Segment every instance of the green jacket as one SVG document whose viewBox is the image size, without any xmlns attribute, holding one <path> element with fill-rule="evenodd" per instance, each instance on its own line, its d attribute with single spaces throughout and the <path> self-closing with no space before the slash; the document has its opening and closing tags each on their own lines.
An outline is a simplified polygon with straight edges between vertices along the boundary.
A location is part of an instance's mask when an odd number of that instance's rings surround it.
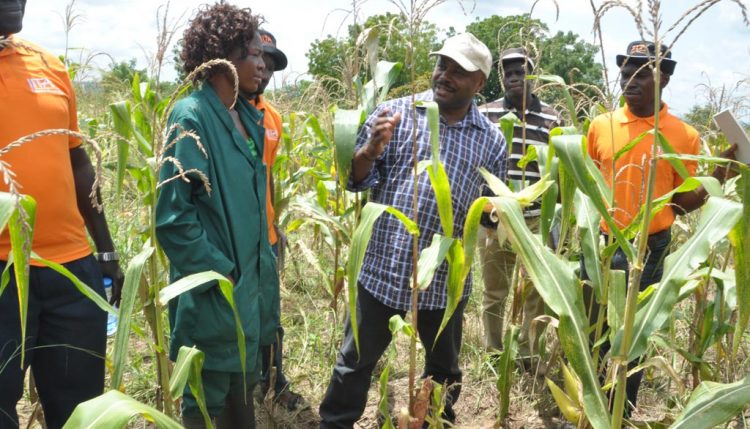
<svg viewBox="0 0 750 429">
<path fill-rule="evenodd" d="M 171 282 L 190 274 L 212 270 L 235 279 L 234 298 L 239 311 L 246 342 L 247 374 L 257 376 L 260 370 L 259 354 L 261 346 L 274 342 L 279 317 L 278 280 L 275 257 L 268 241 L 265 207 L 265 167 L 262 161 L 264 130 L 262 126 L 262 114 L 240 98 L 236 107 L 243 125 L 254 142 L 247 142 L 237 130 L 231 117 L 210 84 L 204 83 L 202 88 L 176 104 L 169 118 L 169 143 L 179 139 L 166 150 L 165 157 L 175 157 L 186 172 L 189 182 L 179 179 L 163 184 L 158 197 L 156 211 L 156 230 L 158 239 L 170 261 Z M 205 353 L 204 368 L 215 371 L 240 372 L 241 368 L 233 312 L 214 281 L 182 294 L 169 303 L 169 318 L 171 327 L 170 358 L 175 360 L 180 346 L 195 346 Z M 177 163 L 167 161 L 160 170 L 160 183 L 178 174 Z M 198 135 L 207 155 L 202 153 L 194 139 L 184 135 L 184 130 Z M 206 189 L 197 171 L 204 173 L 210 183 L 210 192 Z M 255 145 L 255 156 L 250 149 L 250 143 Z"/>
</svg>

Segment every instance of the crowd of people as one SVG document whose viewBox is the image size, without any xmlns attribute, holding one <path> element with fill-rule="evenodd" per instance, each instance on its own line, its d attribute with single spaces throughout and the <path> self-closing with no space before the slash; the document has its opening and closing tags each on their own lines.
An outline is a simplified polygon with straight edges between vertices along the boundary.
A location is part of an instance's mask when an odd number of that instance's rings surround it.
<svg viewBox="0 0 750 429">
<path fill-rule="evenodd" d="M 168 119 L 167 162 L 158 174 L 163 183 L 156 206 L 156 233 L 170 264 L 170 281 L 211 269 L 231 280 L 245 338 L 245 353 L 238 351 L 234 314 L 215 283 L 206 283 L 169 302 L 170 358 L 174 360 L 181 346 L 196 347 L 205 353 L 202 375 L 207 412 L 218 428 L 255 428 L 252 391 L 259 385 L 262 396 L 271 391 L 278 403 L 291 410 L 307 405 L 284 375 L 278 260 L 283 256 L 285 237 L 275 224 L 273 166 L 283 130 L 281 116 L 263 95 L 274 72 L 286 69 L 288 59 L 252 11 L 221 2 L 200 8 L 183 33 L 181 60 L 184 73 L 195 75 L 195 90 L 177 102 Z M 443 232 L 428 175 L 413 175 L 413 153 L 422 161 L 432 156 L 425 100 L 437 103 L 440 117 L 440 157 L 452 189 L 454 234 L 461 237 L 469 206 L 488 191 L 478 168 L 482 167 L 518 190 L 540 180 L 539 166 L 534 161 L 518 165 L 530 146 L 547 146 L 551 129 L 562 124 L 561 114 L 538 97 L 528 76 L 538 65 L 523 47 L 509 48 L 496 56 L 474 36 L 466 32 L 448 38 L 440 49 L 429 54 L 435 59 L 431 90 L 378 105 L 359 130 L 347 189 L 353 192 L 369 191 L 369 201 L 389 205 L 412 217 L 416 179 L 420 251 L 430 245 L 433 234 Z M 19 427 L 16 406 L 23 393 L 26 369 L 31 366 L 48 428 L 60 429 L 78 404 L 103 393 L 106 314 L 54 270 L 31 263 L 24 362 L 19 358 L 22 330 L 14 275 L 0 296 L 0 429 Z M 80 139 L 67 133 L 42 137 L 4 155 L 24 193 L 36 198 L 37 208 L 32 249 L 40 256 L 63 265 L 103 297 L 103 276 L 114 281 L 113 304 L 118 300 L 123 278 L 104 214 L 92 206 L 89 196 L 96 175 Z M 392 339 L 388 320 L 412 309 L 412 236 L 397 219 L 386 216 L 376 221 L 357 283 L 356 319 L 362 341 L 358 351 L 349 321 L 319 410 L 321 428 L 352 428 L 364 412 L 374 368 Z M 628 226 L 642 205 L 639 191 L 648 176 L 653 135 L 648 135 L 623 156 L 614 156 L 635 137 L 654 127 L 655 105 L 659 105 L 660 129 L 679 154 L 698 155 L 701 143 L 697 131 L 671 114 L 659 96 L 674 74 L 676 62 L 664 47 L 636 40 L 617 58 L 625 105 L 594 119 L 588 131 L 588 152 L 614 192 L 617 226 Z M 26 0 L 1 0 L 0 13 L 0 148 L 34 132 L 50 129 L 79 130 L 75 95 L 65 66 L 46 50 L 14 35 L 21 30 Z M 459 359 L 462 342 L 463 315 L 473 282 L 469 275 L 459 305 L 438 338 L 437 333 L 446 310 L 448 271 L 445 263 L 438 268 L 429 287 L 418 295 L 418 334 L 424 346 L 424 375 L 449 389 L 442 418 L 453 423 L 462 377 Z M 497 225 L 485 218 L 479 235 L 484 291 L 483 318 L 487 350 L 501 351 L 505 302 L 511 288 L 516 255 L 508 243 L 498 238 Z M 642 288 L 660 280 L 675 216 L 700 208 L 708 196 L 702 188 L 679 194 L 651 220 Z M 534 359 L 536 338 L 529 322 L 545 312 L 545 305 L 529 281 L 519 291 L 526 296 L 519 352 L 526 366 Z M 657 161 L 655 199 L 671 191 L 684 181 L 666 160 Z M 205 428 L 206 423 L 191 389 L 185 388 L 182 403 L 182 421 L 187 429 Z M 480 106 L 475 101 L 494 67 L 500 68 L 504 97 Z M 508 143 L 496 123 L 509 112 L 519 118 Z M 537 202 L 523 211 L 529 229 L 538 232 L 540 207 Z M 0 269 L 9 264 L 10 241 L 7 230 L 0 237 Z M 628 401 L 635 408 L 641 372 L 628 378 Z M 611 266 L 627 271 L 628 259 L 618 250 Z M 655 87 L 653 66 L 657 50 L 661 53 L 659 87 Z M 234 65 L 235 75 L 223 62 L 203 70 L 203 63 L 221 58 Z M 722 182 L 734 173 L 718 167 L 712 174 Z M 688 173 L 695 175 L 697 163 L 686 161 Z M 721 156 L 734 159 L 734 147 Z M 166 180 L 181 174 L 185 180 Z"/>
</svg>

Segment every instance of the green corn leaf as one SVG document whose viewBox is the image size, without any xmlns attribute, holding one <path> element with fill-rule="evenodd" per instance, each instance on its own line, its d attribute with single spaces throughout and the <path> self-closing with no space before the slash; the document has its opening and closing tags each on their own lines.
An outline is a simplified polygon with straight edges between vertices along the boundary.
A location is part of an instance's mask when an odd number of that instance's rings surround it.
<svg viewBox="0 0 750 429">
<path fill-rule="evenodd" d="M 313 135 L 319 142 L 323 143 L 323 146 L 327 148 L 331 146 L 330 142 L 330 138 L 328 133 L 324 131 L 319 121 L 317 116 L 313 115 L 308 115 L 305 120 L 305 124 L 306 128 L 312 130 Z M 334 114 L 338 111 L 334 106 Z M 335 128 L 335 121 L 334 126 Z"/>
<path fill-rule="evenodd" d="M 454 228 L 452 200 L 449 179 L 440 158 L 440 152 L 439 127 L 440 123 L 437 103 L 433 102 L 418 102 L 416 106 L 424 106 L 426 110 L 426 115 L 430 134 L 431 154 L 432 152 L 431 166 L 427 168 L 428 175 L 435 195 L 440 220 L 444 235 L 447 237 L 453 237 Z"/>
<path fill-rule="evenodd" d="M 518 192 L 517 192 L 515 197 L 522 206 L 529 206 L 539 199 L 554 183 L 547 175 L 543 175 L 538 181 L 531 185 L 524 188 Z"/>
<path fill-rule="evenodd" d="M 581 381 L 583 388 L 583 406 L 590 423 L 595 429 L 610 428 L 608 405 L 599 387 L 598 375 L 589 352 L 590 348 L 588 332 L 588 323 L 583 306 L 583 301 L 579 282 L 571 266 L 564 260 L 554 255 L 528 228 L 518 203 L 510 198 L 498 197 L 489 199 L 497 209 L 500 223 L 509 232 L 508 236 L 517 254 L 521 259 L 537 290 L 544 301 L 557 316 L 559 321 L 558 334 L 562 348 L 572 368 Z"/>
<path fill-rule="evenodd" d="M 400 315 L 393 315 L 389 320 L 389 329 L 392 335 L 403 334 L 410 338 L 416 338 L 416 333 L 411 325 L 404 320 Z"/>
<path fill-rule="evenodd" d="M 31 251 L 36 212 L 36 201 L 30 196 L 22 194 L 8 222 L 8 226 L 11 245 L 11 251 L 18 298 L 21 330 L 21 367 L 24 369 L 26 332 L 27 325 L 29 282 L 29 260 Z"/>
<path fill-rule="evenodd" d="M 365 28 L 359 35 L 356 42 L 358 46 L 362 46 L 364 48 L 366 61 L 370 69 L 373 73 L 377 65 L 379 38 L 380 32 L 380 27 L 375 26 L 373 27 Z"/>
<path fill-rule="evenodd" d="M 169 386 L 171 397 L 175 400 L 182 398 L 185 386 L 188 385 L 193 395 L 204 418 L 204 422 L 207 428 L 212 429 L 214 427 L 207 409 L 204 390 L 202 382 L 202 369 L 205 358 L 204 353 L 194 347 L 190 348 L 181 346 L 170 379 Z"/>
<path fill-rule="evenodd" d="M 388 387 L 388 383 L 390 370 L 390 366 L 387 364 L 381 373 L 379 380 L 379 387 L 380 399 L 378 403 L 378 411 L 383 418 L 384 423 L 380 429 L 396 429 L 394 428 L 389 408 Z"/>
<path fill-rule="evenodd" d="M 480 197 L 469 207 L 464 225 L 464 233 L 462 241 L 455 241 L 450 248 L 446 257 L 449 263 L 448 267 L 447 294 L 446 306 L 441 323 L 436 336 L 438 338 L 449 321 L 459 304 L 465 288 L 466 279 L 471 270 L 476 247 L 477 235 L 482 214 L 489 201 L 487 197 Z M 433 347 L 438 342 L 434 341 Z"/>
<path fill-rule="evenodd" d="M 217 275 L 220 290 L 232 309 L 234 315 L 237 340 L 243 377 L 243 386 L 246 382 L 246 342 L 241 320 L 239 315 L 238 308 L 234 300 L 233 292 L 234 288 L 233 284 L 224 277 L 220 275 Z M 247 397 L 247 390 L 246 386 L 243 391 Z M 248 400 L 246 396 L 244 400 Z"/>
<path fill-rule="evenodd" d="M 336 166 L 339 182 L 342 187 L 346 185 L 351 171 L 351 165 L 353 157 L 359 128 L 365 119 L 365 111 L 360 109 L 354 110 L 337 109 L 334 116 L 334 135 Z"/>
<path fill-rule="evenodd" d="M 379 61 L 376 66 L 373 81 L 380 90 L 375 105 L 379 104 L 386 100 L 387 95 L 391 88 L 396 82 L 403 68 L 403 64 L 399 62 Z M 371 108 L 368 113 L 372 111 Z"/>
<path fill-rule="evenodd" d="M 480 226 L 481 217 L 490 200 L 486 197 L 480 197 L 469 208 L 464 224 L 464 228 L 462 241 L 463 247 L 466 257 L 466 264 L 462 267 L 464 279 L 468 276 L 472 268 L 477 244 L 477 237 Z"/>
<path fill-rule="evenodd" d="M 580 191 L 576 191 L 575 196 L 576 220 L 580 236 L 580 240 L 586 272 L 595 292 L 597 302 L 602 302 L 603 294 L 602 288 L 604 284 L 602 277 L 601 262 L 599 256 L 599 245 L 600 233 L 599 224 L 601 218 L 589 198 Z"/>
<path fill-rule="evenodd" d="M 128 101 L 121 101 L 109 105 L 114 130 L 118 137 L 116 141 L 118 157 L 117 166 L 116 192 L 120 196 L 126 172 L 129 155 L 129 140 L 132 135 L 132 122 L 130 105 Z"/>
<path fill-rule="evenodd" d="M 139 103 L 143 101 L 141 89 L 140 78 L 140 73 L 135 72 L 133 75 L 131 86 L 131 94 L 134 100 Z"/>
<path fill-rule="evenodd" d="M 97 429 L 101 428 L 114 429 L 124 429 L 134 417 L 139 416 L 160 429 L 182 429 L 182 426 L 161 412 L 130 397 L 116 390 L 111 390 L 99 396 L 79 404 L 63 427 L 63 429 Z"/>
<path fill-rule="evenodd" d="M 514 128 L 516 124 L 522 124 L 522 122 L 513 112 L 509 112 L 500 118 L 498 123 L 505 139 L 508 148 L 512 147 L 513 138 L 514 134 Z"/>
<path fill-rule="evenodd" d="M 575 194 L 577 189 L 575 180 L 571 175 L 565 165 L 561 164 L 558 168 L 558 182 L 560 189 L 560 195 L 559 197 L 561 205 L 560 212 L 560 232 L 559 245 L 563 245 L 567 239 L 568 232 L 572 223 L 572 217 L 574 212 L 575 198 Z"/>
<path fill-rule="evenodd" d="M 305 224 L 310 223 L 322 226 L 327 228 L 331 227 L 336 230 L 344 243 L 349 243 L 351 239 L 348 227 L 344 225 L 339 217 L 333 216 L 325 210 L 319 204 L 311 203 L 309 199 L 301 198 L 295 198 L 289 205 L 290 210 L 300 211 L 304 213 L 305 217 L 301 219 L 295 219 L 294 227 L 297 228 Z"/>
<path fill-rule="evenodd" d="M 131 259 L 126 270 L 121 295 L 118 324 L 113 347 L 112 359 L 113 363 L 113 370 L 110 385 L 114 389 L 123 391 L 122 378 L 127 361 L 129 342 L 131 320 L 138 290 L 141 282 L 143 269 L 150 256 L 154 253 L 154 248 L 147 243 L 138 255 Z"/>
<path fill-rule="evenodd" d="M 420 256 L 418 262 L 418 289 L 425 290 L 431 284 L 434 274 L 437 269 L 445 260 L 447 255 L 455 240 L 435 233 L 431 245 L 420 252 Z"/>
<path fill-rule="evenodd" d="M 741 219 L 732 231 L 729 236 L 733 251 L 735 270 L 737 305 L 737 318 L 732 349 L 732 358 L 735 359 L 744 334 L 750 322 L 750 169 L 742 168 L 740 178 L 737 183 L 738 192 L 742 199 L 743 206 Z"/>
<path fill-rule="evenodd" d="M 402 63 L 385 61 L 380 61 L 375 64 L 373 75 L 373 79 L 363 86 L 361 94 L 359 108 L 368 114 L 374 109 L 376 105 L 385 100 L 388 92 L 399 76 L 403 67 Z"/>
<path fill-rule="evenodd" d="M 565 418 L 567 420 L 577 425 L 581 417 L 581 409 L 569 395 L 548 378 L 544 378 L 548 387 L 558 407 Z"/>
<path fill-rule="evenodd" d="M 495 176 L 491 173 L 482 167 L 479 167 L 478 170 L 483 177 L 487 185 L 494 194 L 499 197 L 512 197 L 514 193 L 505 183 L 504 181 Z"/>
<path fill-rule="evenodd" d="M 666 257 L 664 264 L 664 270 L 662 279 L 655 291 L 645 306 L 636 313 L 631 344 L 627 354 L 630 361 L 639 357 L 645 352 L 648 340 L 651 335 L 662 327 L 669 317 L 678 298 L 680 289 L 688 280 L 691 273 L 708 258 L 711 248 L 728 234 L 741 217 L 742 211 L 742 206 L 736 202 L 716 197 L 710 197 L 703 208 L 698 226 L 692 236 L 674 253 Z M 620 350 L 623 337 L 623 329 L 617 332 L 613 346 L 613 350 Z"/>
<path fill-rule="evenodd" d="M 709 429 L 723 424 L 733 417 L 739 414 L 750 402 L 750 375 L 741 380 L 730 384 L 722 384 L 711 382 L 703 382 L 695 389 L 684 409 L 670 429 Z"/>
<path fill-rule="evenodd" d="M 562 135 L 551 137 L 552 144 L 566 171 L 574 180 L 579 189 L 587 195 L 608 226 L 610 232 L 616 239 L 618 244 L 631 262 L 635 257 L 635 252 L 632 244 L 627 240 L 607 210 L 606 202 L 612 201 L 612 191 L 607 185 L 599 170 L 585 152 L 583 136 L 575 135 Z"/>
<path fill-rule="evenodd" d="M 75 275 L 62 265 L 58 263 L 44 259 L 33 252 L 31 254 L 31 259 L 35 262 L 53 270 L 65 277 L 75 286 L 77 290 L 94 303 L 102 310 L 111 314 L 116 314 L 119 312 L 115 308 L 108 303 L 107 300 L 94 291 L 91 287 L 80 281 Z"/>
<path fill-rule="evenodd" d="M 553 185 L 553 183 L 546 174 L 533 184 L 522 189 L 517 192 L 514 192 L 504 184 L 504 182 L 483 168 L 481 166 L 478 170 L 485 180 L 492 191 L 498 196 L 509 197 L 517 200 L 522 207 L 526 207 L 531 205 Z"/>
<path fill-rule="evenodd" d="M 621 328 L 624 320 L 624 313 L 626 302 L 626 281 L 625 272 L 621 270 L 609 270 L 609 286 L 607 296 L 607 323 L 609 324 L 611 335 L 610 341 L 612 341 L 616 332 Z"/>
<path fill-rule="evenodd" d="M 10 252 L 7 258 L 6 264 L 4 269 L 0 278 L 0 296 L 4 292 L 10 282 L 10 270 L 13 264 L 13 254 L 14 253 Z"/>
<path fill-rule="evenodd" d="M 441 225 L 444 233 L 447 237 L 452 237 L 454 233 L 454 225 L 452 201 L 449 180 L 442 163 L 438 163 L 437 169 L 434 165 L 427 168 L 428 175 L 436 198 Z"/>
<path fill-rule="evenodd" d="M 625 154 L 629 152 L 634 147 L 640 143 L 647 135 L 653 135 L 653 129 L 651 129 L 642 133 L 638 136 L 625 145 L 619 150 L 615 154 L 612 161 L 616 161 Z"/>
<path fill-rule="evenodd" d="M 546 82 L 550 82 L 558 84 L 563 92 L 564 97 L 567 109 L 569 113 L 571 122 L 575 128 L 578 128 L 580 124 L 577 115 L 576 105 L 574 100 L 567 85 L 562 77 L 555 75 L 527 75 L 526 80 L 532 80 L 534 79 Z"/>
<path fill-rule="evenodd" d="M 163 307 L 167 305 L 170 300 L 197 287 L 202 286 L 210 282 L 216 281 L 222 294 L 232 309 L 235 320 L 236 335 L 243 378 L 246 373 L 246 340 L 238 310 L 233 295 L 233 285 L 225 276 L 213 271 L 207 271 L 189 275 L 182 278 L 164 288 L 159 291 L 158 300 L 158 304 Z"/>
<path fill-rule="evenodd" d="M 702 177 L 689 177 L 678 187 L 658 198 L 652 200 L 651 219 L 671 202 L 673 196 L 678 193 L 689 192 L 696 190 L 701 186 L 706 190 L 709 196 L 719 197 L 723 197 L 724 193 L 721 185 L 718 180 L 712 177 Z M 630 239 L 635 237 L 639 230 L 644 216 L 645 205 L 642 205 L 630 225 L 623 230 L 626 237 Z"/>
<path fill-rule="evenodd" d="M 400 211 L 392 207 L 376 203 L 368 202 L 362 210 L 359 223 L 353 234 L 351 246 L 347 264 L 348 300 L 350 321 L 357 351 L 359 352 L 359 345 L 358 328 L 356 316 L 357 283 L 360 271 L 368 244 L 371 237 L 374 224 L 383 213 L 387 212 L 397 217 L 402 223 L 410 234 L 417 235 L 419 231 L 417 225 L 410 219 Z"/>
<path fill-rule="evenodd" d="M 668 157 L 667 160 L 676 172 L 684 179 L 686 179 L 691 176 L 682 161 L 678 158 Z M 672 155 L 678 155 L 674 148 L 673 148 L 664 134 L 659 131 L 657 133 L 657 141 L 660 147 L 664 153 Z"/>
<path fill-rule="evenodd" d="M 560 187 L 557 181 L 553 181 L 548 190 L 542 195 L 540 219 L 540 233 L 541 237 L 549 237 L 555 214 Z M 539 163 L 540 173 L 554 179 L 559 176 L 559 160 L 554 154 L 554 148 L 550 146 L 538 148 L 540 159 L 547 159 L 546 163 Z"/>
<path fill-rule="evenodd" d="M 497 376 L 496 385 L 500 399 L 500 404 L 499 419 L 504 419 L 508 416 L 510 403 L 510 393 L 513 382 L 513 371 L 518 350 L 518 343 L 520 332 L 520 328 L 516 325 L 510 325 L 506 331 L 503 341 L 503 350 L 497 362 L 496 368 Z"/>
<path fill-rule="evenodd" d="M 324 209 L 328 206 L 328 200 L 329 194 L 327 189 L 323 181 L 317 181 L 316 186 L 316 200 L 319 206 Z"/>
<path fill-rule="evenodd" d="M 5 192 L 0 192 L 0 232 L 4 231 L 7 226 L 7 224 L 15 210 L 15 198 L 12 194 Z"/>
<path fill-rule="evenodd" d="M 429 413 L 425 421 L 429 423 L 431 428 L 438 429 L 445 429 L 445 422 L 440 418 L 436 418 L 433 416 L 443 416 L 445 409 L 445 398 L 443 392 L 443 385 L 433 381 L 433 385 L 431 403 L 431 413 Z"/>
<path fill-rule="evenodd" d="M 538 155 L 536 146 L 531 145 L 527 147 L 526 153 L 518 162 L 518 167 L 525 170 L 527 166 L 530 162 L 534 162 L 538 161 Z"/>
</svg>

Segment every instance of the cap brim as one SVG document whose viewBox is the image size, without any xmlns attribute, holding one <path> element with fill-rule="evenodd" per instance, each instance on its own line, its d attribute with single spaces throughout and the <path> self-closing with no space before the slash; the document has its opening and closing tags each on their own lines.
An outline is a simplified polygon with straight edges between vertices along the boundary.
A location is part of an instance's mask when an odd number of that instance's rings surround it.
<svg viewBox="0 0 750 429">
<path fill-rule="evenodd" d="M 616 58 L 616 65 L 621 68 L 626 62 L 637 65 L 642 65 L 654 60 L 654 57 L 639 56 L 617 55 Z M 676 67 L 676 61 L 670 58 L 661 58 L 661 71 L 670 75 L 673 74 Z"/>
<path fill-rule="evenodd" d="M 476 66 L 464 56 L 453 52 L 445 52 L 443 49 L 438 51 L 429 52 L 429 56 L 438 56 L 436 55 L 444 56 L 450 58 L 460 65 L 463 69 L 469 72 L 473 72 L 481 69 L 477 66 Z"/>
<path fill-rule="evenodd" d="M 275 65 L 274 71 L 280 71 L 285 69 L 288 65 L 288 61 L 286 56 L 283 52 L 276 48 L 267 44 L 266 46 L 263 46 L 263 52 L 269 55 L 274 59 Z"/>
<path fill-rule="evenodd" d="M 499 62 L 506 62 L 511 61 L 524 60 L 528 63 L 531 68 L 532 69 L 536 68 L 534 63 L 529 57 L 524 55 L 520 53 L 512 53 L 502 57 Z"/>
</svg>

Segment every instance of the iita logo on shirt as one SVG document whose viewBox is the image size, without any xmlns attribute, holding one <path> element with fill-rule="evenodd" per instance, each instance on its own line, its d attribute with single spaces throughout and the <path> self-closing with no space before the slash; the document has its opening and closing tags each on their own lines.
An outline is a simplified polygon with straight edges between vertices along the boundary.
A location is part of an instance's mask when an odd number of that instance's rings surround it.
<svg viewBox="0 0 750 429">
<path fill-rule="evenodd" d="M 45 77 L 40 78 L 28 78 L 27 81 L 32 92 L 35 93 L 47 93 L 52 94 L 65 95 L 65 93 L 61 90 L 49 79 Z"/>
<path fill-rule="evenodd" d="M 277 141 L 279 140 L 279 136 L 277 130 L 268 128 L 266 130 L 266 139 L 270 140 L 271 141 Z"/>
</svg>

